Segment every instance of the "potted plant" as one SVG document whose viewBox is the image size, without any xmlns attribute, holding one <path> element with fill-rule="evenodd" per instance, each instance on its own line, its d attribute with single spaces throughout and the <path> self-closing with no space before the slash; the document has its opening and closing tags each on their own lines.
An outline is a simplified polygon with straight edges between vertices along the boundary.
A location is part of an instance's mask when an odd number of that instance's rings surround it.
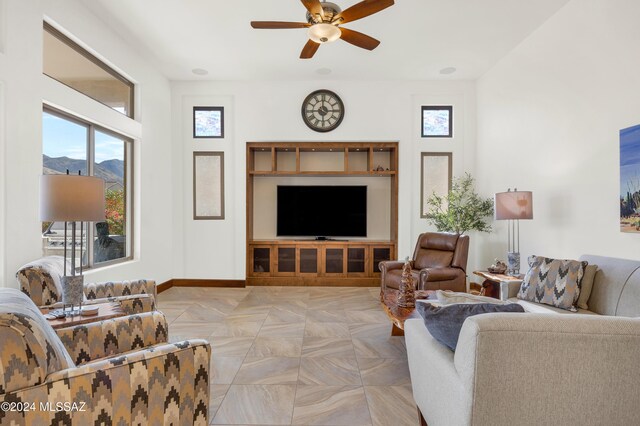
<svg viewBox="0 0 640 426">
<path fill-rule="evenodd" d="M 429 224 L 434 225 L 438 231 L 456 233 L 460 235 L 472 230 L 487 232 L 491 232 L 491 226 L 487 219 L 493 215 L 493 200 L 489 198 L 482 198 L 475 191 L 473 177 L 468 173 L 461 177 L 457 177 L 453 180 L 451 189 L 445 197 L 434 193 L 427 199 L 428 211 L 426 217 Z"/>
</svg>

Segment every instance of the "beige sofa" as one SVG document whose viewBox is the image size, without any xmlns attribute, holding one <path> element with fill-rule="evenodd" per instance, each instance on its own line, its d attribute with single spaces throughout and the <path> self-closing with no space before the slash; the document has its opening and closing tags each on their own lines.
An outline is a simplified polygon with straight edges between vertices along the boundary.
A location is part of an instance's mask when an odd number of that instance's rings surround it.
<svg viewBox="0 0 640 426">
<path fill-rule="evenodd" d="M 467 319 L 463 325 L 455 354 L 432 338 L 421 319 L 408 320 L 405 324 L 405 334 L 414 398 L 427 423 L 431 426 L 482 425 L 623 425 L 640 424 L 640 294 L 640 261 L 585 255 L 580 258 L 599 267 L 588 303 L 589 311 L 561 314 L 542 305 L 528 304 L 526 314 L 484 314 Z M 514 294 L 514 284 L 508 293 Z"/>
</svg>

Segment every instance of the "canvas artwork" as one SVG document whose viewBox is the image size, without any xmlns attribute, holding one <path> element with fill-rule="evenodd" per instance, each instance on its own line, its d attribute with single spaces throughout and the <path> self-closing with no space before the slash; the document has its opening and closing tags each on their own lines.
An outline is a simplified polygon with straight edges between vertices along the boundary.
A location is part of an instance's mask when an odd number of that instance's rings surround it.
<svg viewBox="0 0 640 426">
<path fill-rule="evenodd" d="M 194 166 L 193 180 L 194 189 L 193 198 L 194 220 L 219 220 L 224 219 L 224 152 L 194 152 Z"/>
<path fill-rule="evenodd" d="M 451 189 L 452 181 L 452 153 L 448 152 L 433 152 L 429 153 L 422 153 L 421 176 L 421 217 L 426 219 L 429 208 L 428 199 L 435 193 L 441 196 L 446 196 Z"/>
<path fill-rule="evenodd" d="M 620 130 L 620 231 L 627 232 L 640 233 L 640 125 Z"/>
</svg>

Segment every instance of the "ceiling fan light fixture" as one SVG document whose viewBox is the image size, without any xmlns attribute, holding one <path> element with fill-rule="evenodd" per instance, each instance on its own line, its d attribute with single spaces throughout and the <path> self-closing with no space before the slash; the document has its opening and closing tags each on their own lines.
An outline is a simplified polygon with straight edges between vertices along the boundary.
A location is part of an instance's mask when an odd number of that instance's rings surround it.
<svg viewBox="0 0 640 426">
<path fill-rule="evenodd" d="M 311 26 L 308 31 L 308 35 L 311 40 L 317 43 L 323 43 L 332 42 L 340 38 L 341 34 L 340 29 L 336 26 L 331 24 L 323 23 L 319 23 Z"/>
</svg>

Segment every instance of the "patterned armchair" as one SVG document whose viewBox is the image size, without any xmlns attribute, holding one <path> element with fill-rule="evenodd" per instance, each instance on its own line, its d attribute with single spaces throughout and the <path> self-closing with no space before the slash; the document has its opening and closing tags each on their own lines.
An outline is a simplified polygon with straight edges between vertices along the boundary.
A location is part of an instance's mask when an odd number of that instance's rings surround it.
<svg viewBox="0 0 640 426">
<path fill-rule="evenodd" d="M 20 268 L 16 275 L 21 290 L 32 299 L 37 306 L 53 306 L 60 305 L 62 301 L 62 277 L 64 273 L 64 259 L 60 256 L 48 256 L 29 263 Z M 85 283 L 84 288 L 85 304 L 102 303 L 108 301 L 118 301 L 127 314 L 155 311 L 156 290 L 155 281 L 151 280 L 134 280 L 130 281 L 95 283 Z"/>
<path fill-rule="evenodd" d="M 17 289 L 0 289 L 0 405 L 0 425 L 38 425 L 141 424 L 208 425 L 210 346 L 205 340 L 192 340 L 171 344 L 166 343 L 167 328 L 163 313 L 156 311 L 54 331 L 30 299 Z"/>
</svg>

